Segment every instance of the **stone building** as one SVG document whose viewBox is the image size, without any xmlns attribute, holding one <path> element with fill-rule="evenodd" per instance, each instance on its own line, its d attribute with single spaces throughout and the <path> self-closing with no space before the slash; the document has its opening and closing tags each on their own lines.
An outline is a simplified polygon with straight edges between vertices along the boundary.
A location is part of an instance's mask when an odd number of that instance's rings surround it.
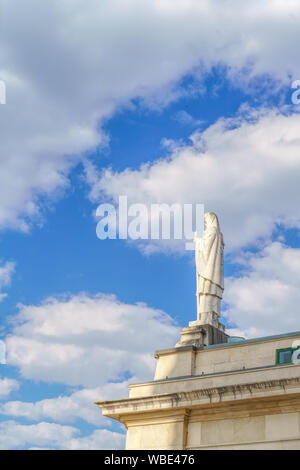
<svg viewBox="0 0 300 470">
<path fill-rule="evenodd" d="M 208 213 L 205 220 L 206 229 L 202 238 L 196 238 L 197 308 L 197 319 L 181 330 L 181 339 L 173 348 L 156 351 L 157 366 L 154 381 L 129 386 L 129 398 L 97 403 L 104 415 L 116 419 L 125 425 L 127 430 L 126 449 L 300 449 L 300 332 L 250 339 L 228 337 L 220 321 L 220 303 L 222 298 L 224 277 L 223 256 L 224 240 L 215 214 Z"/>
<path fill-rule="evenodd" d="M 98 403 L 104 415 L 116 419 L 125 424 L 127 431 L 126 449 L 300 449 L 300 364 L 291 362 L 300 342 L 300 332 L 247 340 L 228 338 L 228 342 L 200 346 L 190 345 L 180 345 L 171 349 L 160 350 L 156 352 L 157 364 L 154 380 L 150 382 L 134 384 L 129 387 L 129 398 Z"/>
</svg>

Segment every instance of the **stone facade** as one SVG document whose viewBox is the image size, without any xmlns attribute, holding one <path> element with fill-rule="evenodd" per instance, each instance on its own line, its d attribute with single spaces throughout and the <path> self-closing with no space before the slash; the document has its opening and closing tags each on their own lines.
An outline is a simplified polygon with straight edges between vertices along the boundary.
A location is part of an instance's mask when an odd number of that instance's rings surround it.
<svg viewBox="0 0 300 470">
<path fill-rule="evenodd" d="M 192 344 L 156 352 L 157 364 L 154 381 L 130 385 L 129 390 L 129 398 L 97 403 L 103 414 L 124 423 L 127 430 L 126 449 L 300 449 L 300 364 L 276 364 L 276 350 L 290 348 L 295 340 L 300 340 L 300 332 L 289 334 L 241 341 L 237 343 L 228 343 L 197 347 Z"/>
</svg>

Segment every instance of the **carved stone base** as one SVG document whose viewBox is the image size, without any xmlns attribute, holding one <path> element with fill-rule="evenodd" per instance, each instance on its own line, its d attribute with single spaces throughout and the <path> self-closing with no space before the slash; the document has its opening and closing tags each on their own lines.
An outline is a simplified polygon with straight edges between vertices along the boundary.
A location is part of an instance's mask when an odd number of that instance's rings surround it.
<svg viewBox="0 0 300 470">
<path fill-rule="evenodd" d="M 214 311 L 209 311 L 211 312 L 204 312 L 199 314 L 199 318 L 195 321 L 189 322 L 189 326 L 204 325 L 210 325 L 214 327 L 223 331 L 225 331 L 225 326 L 221 323 L 219 322 L 220 314 L 219 314 Z"/>
<path fill-rule="evenodd" d="M 186 327 L 181 330 L 181 340 L 174 346 L 176 347 L 193 346 L 201 348 L 204 344 L 205 330 L 202 326 L 188 326 L 190 327 Z"/>
<path fill-rule="evenodd" d="M 197 321 L 189 323 L 189 327 L 186 327 L 181 330 L 181 340 L 174 346 L 177 347 L 194 346 L 198 348 L 214 344 L 218 344 L 227 343 L 228 336 L 225 332 L 225 327 L 219 322 L 220 328 L 217 328 L 209 324 L 199 324 Z"/>
</svg>

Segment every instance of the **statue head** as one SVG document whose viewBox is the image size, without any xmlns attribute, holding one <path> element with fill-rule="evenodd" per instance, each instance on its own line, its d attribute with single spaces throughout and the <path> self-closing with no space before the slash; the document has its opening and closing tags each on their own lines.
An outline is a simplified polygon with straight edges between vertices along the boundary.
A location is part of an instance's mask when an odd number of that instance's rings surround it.
<svg viewBox="0 0 300 470">
<path fill-rule="evenodd" d="M 205 228 L 209 230 L 210 228 L 214 228 L 218 230 L 220 230 L 219 228 L 219 224 L 217 215 L 216 214 L 212 212 L 209 212 L 205 214 L 204 217 Z"/>
</svg>

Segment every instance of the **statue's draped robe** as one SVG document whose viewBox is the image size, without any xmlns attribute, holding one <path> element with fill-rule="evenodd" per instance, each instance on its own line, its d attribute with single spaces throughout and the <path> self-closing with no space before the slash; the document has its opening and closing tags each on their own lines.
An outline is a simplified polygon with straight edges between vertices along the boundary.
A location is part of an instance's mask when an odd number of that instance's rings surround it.
<svg viewBox="0 0 300 470">
<path fill-rule="evenodd" d="M 197 280 L 198 312 L 205 312 L 214 311 L 219 314 L 220 312 L 220 302 L 222 298 L 224 287 L 224 245 L 223 236 L 219 229 L 218 218 L 212 213 L 208 213 L 206 217 L 206 228 L 201 239 L 196 239 L 196 258 Z"/>
</svg>

